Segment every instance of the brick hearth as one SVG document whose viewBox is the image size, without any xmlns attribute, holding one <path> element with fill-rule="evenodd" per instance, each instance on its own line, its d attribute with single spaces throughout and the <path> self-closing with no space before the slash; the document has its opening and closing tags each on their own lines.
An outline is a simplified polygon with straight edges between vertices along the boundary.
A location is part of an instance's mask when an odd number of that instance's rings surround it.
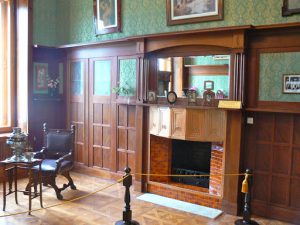
<svg viewBox="0 0 300 225">
<path fill-rule="evenodd" d="M 199 187 L 178 183 L 172 182 L 170 177 L 161 177 L 151 176 L 148 183 L 148 192 L 172 198 L 197 204 L 220 209 L 222 200 L 222 186 L 223 182 L 221 176 L 213 176 L 210 178 L 209 189 L 205 188 Z M 172 148 L 172 139 L 165 138 L 152 135 L 150 135 L 150 173 L 155 174 L 171 174 Z M 222 143 L 212 143 L 211 152 L 210 174 L 223 174 L 223 152 L 224 152 Z"/>
</svg>

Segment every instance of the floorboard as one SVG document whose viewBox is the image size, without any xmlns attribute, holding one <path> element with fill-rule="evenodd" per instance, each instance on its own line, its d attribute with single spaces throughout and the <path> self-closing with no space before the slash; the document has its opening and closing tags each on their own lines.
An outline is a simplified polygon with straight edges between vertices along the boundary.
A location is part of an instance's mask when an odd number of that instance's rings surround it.
<svg viewBox="0 0 300 225">
<path fill-rule="evenodd" d="M 106 180 L 97 177 L 94 177 L 73 172 L 72 176 L 77 187 L 77 190 L 66 189 L 63 193 L 64 200 L 60 201 L 56 199 L 54 190 L 47 187 L 43 187 L 43 199 L 44 207 L 46 207 L 63 202 L 66 204 L 33 212 L 31 216 L 24 214 L 4 217 L 0 217 L 0 224 L 11 225 L 15 224 L 50 225 L 97 225 L 112 225 L 122 218 L 122 213 L 124 206 L 124 187 L 120 184 L 115 185 L 105 190 L 88 197 L 72 202 L 66 201 L 90 193 L 115 182 Z M 232 225 L 238 217 L 224 214 L 215 219 L 211 219 L 165 207 L 146 202 L 136 199 L 141 193 L 131 191 L 131 203 L 133 214 L 133 219 L 137 221 L 142 225 Z M 14 195 L 9 195 L 7 198 L 6 212 L 0 212 L 0 216 L 20 212 L 27 211 L 28 207 L 28 197 L 19 192 L 19 205 L 15 204 Z M 290 225 L 287 223 L 257 217 L 253 218 L 261 225 Z M 19 181 L 19 190 L 25 188 L 26 184 L 26 178 Z M 33 200 L 33 209 L 40 209 L 38 198 Z M 65 180 L 63 177 L 58 177 L 58 182 L 61 186 Z M 0 205 L 2 207 L 2 197 Z"/>
</svg>

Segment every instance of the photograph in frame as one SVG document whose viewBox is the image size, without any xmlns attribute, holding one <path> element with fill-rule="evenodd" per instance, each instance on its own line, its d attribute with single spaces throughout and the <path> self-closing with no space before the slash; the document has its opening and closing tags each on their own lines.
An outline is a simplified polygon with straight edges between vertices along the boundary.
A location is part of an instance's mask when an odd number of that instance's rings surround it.
<svg viewBox="0 0 300 225">
<path fill-rule="evenodd" d="M 207 21 L 222 20 L 223 18 L 223 0 L 166 0 L 167 16 L 167 24 L 170 25 L 184 24 L 193 23 L 203 22 Z"/>
<path fill-rule="evenodd" d="M 47 94 L 48 92 L 48 63 L 33 63 L 33 94 Z"/>
<path fill-rule="evenodd" d="M 94 0 L 94 20 L 96 33 L 97 35 L 102 34 L 112 33 L 121 31 L 121 0 Z"/>
<path fill-rule="evenodd" d="M 188 103 L 196 103 L 196 98 L 197 94 L 195 90 L 188 90 L 187 95 L 188 99 Z"/>
<path fill-rule="evenodd" d="M 288 94 L 300 94 L 300 74 L 284 74 L 283 77 L 283 93 Z"/>
<path fill-rule="evenodd" d="M 148 102 L 151 103 L 155 103 L 157 99 L 156 94 L 156 92 L 154 91 L 149 91 L 148 94 Z"/>
<path fill-rule="evenodd" d="M 283 0 L 282 15 L 283 16 L 291 16 L 291 15 L 300 13 L 300 0 Z"/>
</svg>

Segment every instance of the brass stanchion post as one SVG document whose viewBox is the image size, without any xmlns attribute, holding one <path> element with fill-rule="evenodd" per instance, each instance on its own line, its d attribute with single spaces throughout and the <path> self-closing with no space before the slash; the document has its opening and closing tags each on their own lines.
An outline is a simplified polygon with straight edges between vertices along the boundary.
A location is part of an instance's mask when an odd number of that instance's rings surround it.
<svg viewBox="0 0 300 225">
<path fill-rule="evenodd" d="M 126 174 L 122 177 L 126 178 L 123 181 L 123 186 L 125 186 L 125 197 L 124 195 L 125 206 L 123 212 L 123 220 L 118 221 L 114 224 L 117 225 L 141 225 L 136 221 L 132 220 L 132 212 L 130 208 L 130 187 L 132 184 L 132 175 L 130 174 L 131 170 L 131 169 L 127 167 L 125 170 L 124 170 Z"/>
<path fill-rule="evenodd" d="M 243 219 L 240 219 L 235 221 L 235 225 L 260 225 L 255 221 L 251 220 L 251 194 L 252 176 L 252 171 L 249 169 L 246 170 L 245 179 L 242 185 L 242 192 L 245 194 L 244 201 Z M 249 182 L 248 180 L 249 178 Z"/>
</svg>

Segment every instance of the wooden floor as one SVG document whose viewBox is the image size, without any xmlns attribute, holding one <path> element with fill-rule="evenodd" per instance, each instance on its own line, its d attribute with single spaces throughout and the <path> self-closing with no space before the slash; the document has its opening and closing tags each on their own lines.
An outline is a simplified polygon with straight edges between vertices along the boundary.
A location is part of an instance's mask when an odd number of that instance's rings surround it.
<svg viewBox="0 0 300 225">
<path fill-rule="evenodd" d="M 105 190 L 83 199 L 72 202 L 67 202 L 67 204 L 34 212 L 29 216 L 26 214 L 4 217 L 0 217 L 0 224 L 32 224 L 36 225 L 40 224 L 55 225 L 81 225 L 85 224 L 110 225 L 121 219 L 124 205 L 123 199 L 124 193 L 124 188 L 120 183 Z M 225 214 L 221 215 L 215 220 L 156 205 L 138 200 L 135 198 L 142 193 L 139 193 L 131 191 L 132 203 L 133 219 L 137 220 L 141 225 L 206 225 L 233 225 L 237 217 Z M 69 200 L 89 193 L 97 190 L 114 182 L 77 173 L 71 173 L 78 190 L 67 189 L 63 193 L 65 200 Z M 28 207 L 28 198 L 21 193 L 18 193 L 20 205 L 15 204 L 13 195 L 7 196 L 7 202 L 6 212 L 0 212 L 0 216 L 19 212 L 26 211 Z M 56 199 L 52 188 L 43 187 L 44 201 L 44 207 L 63 202 Z M 255 217 L 254 219 L 261 225 L 289 225 L 287 223 Z M 38 199 L 33 199 L 33 209 L 39 209 L 39 203 Z M 19 181 L 19 189 L 24 188 L 26 184 L 26 179 Z M 64 178 L 59 178 L 59 183 L 62 184 Z"/>
</svg>

